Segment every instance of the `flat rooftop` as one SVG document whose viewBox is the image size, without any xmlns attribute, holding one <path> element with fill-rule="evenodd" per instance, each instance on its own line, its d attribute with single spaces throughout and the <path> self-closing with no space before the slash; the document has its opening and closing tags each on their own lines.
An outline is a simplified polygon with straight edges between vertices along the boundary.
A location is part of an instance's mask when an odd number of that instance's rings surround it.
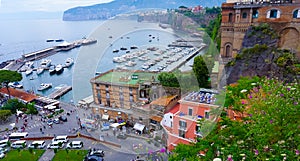
<svg viewBox="0 0 300 161">
<path fill-rule="evenodd" d="M 144 71 L 126 70 L 111 70 L 107 72 L 100 75 L 93 79 L 96 83 L 106 83 L 122 85 L 136 85 L 148 82 L 158 82 L 157 78 L 158 74 L 159 73 L 154 72 Z"/>
</svg>

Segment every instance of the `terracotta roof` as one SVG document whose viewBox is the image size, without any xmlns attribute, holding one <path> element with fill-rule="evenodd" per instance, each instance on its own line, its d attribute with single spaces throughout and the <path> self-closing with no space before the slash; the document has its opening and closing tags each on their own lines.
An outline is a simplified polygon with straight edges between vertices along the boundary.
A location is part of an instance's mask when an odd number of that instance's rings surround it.
<svg viewBox="0 0 300 161">
<path fill-rule="evenodd" d="M 157 116 L 151 116 L 150 119 L 158 122 L 161 122 L 162 118 L 163 117 Z"/>
<path fill-rule="evenodd" d="M 174 96 L 167 96 L 161 97 L 155 100 L 150 103 L 151 105 L 155 105 L 166 106 L 170 104 L 172 100 L 177 99 L 175 98 L 179 96 L 176 95 L 172 95 Z"/>
<path fill-rule="evenodd" d="M 9 88 L 10 95 L 13 97 L 17 98 L 21 100 L 23 100 L 27 102 L 30 102 L 36 98 L 39 98 L 35 95 L 31 94 L 24 91 L 15 89 L 13 88 Z M 1 88 L 0 91 L 0 93 L 5 94 L 9 95 L 8 94 L 7 88 Z"/>
<path fill-rule="evenodd" d="M 168 111 L 164 112 L 166 113 L 170 113 L 174 114 L 179 111 L 180 104 L 178 103 Z"/>
</svg>

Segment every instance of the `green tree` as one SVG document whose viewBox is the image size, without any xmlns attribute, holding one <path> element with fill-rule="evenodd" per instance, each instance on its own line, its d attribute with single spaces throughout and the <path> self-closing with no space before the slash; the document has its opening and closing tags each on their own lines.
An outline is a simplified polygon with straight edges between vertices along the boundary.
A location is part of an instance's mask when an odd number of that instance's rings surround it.
<svg viewBox="0 0 300 161">
<path fill-rule="evenodd" d="M 175 74 L 173 73 L 163 72 L 158 75 L 158 79 L 163 86 L 172 87 L 179 87 L 179 83 L 177 79 Z"/>
<path fill-rule="evenodd" d="M 2 122 L 6 122 L 11 115 L 12 114 L 10 110 L 0 110 L 0 121 Z"/>
<path fill-rule="evenodd" d="M 3 105 L 2 109 L 8 110 L 12 111 L 10 112 L 14 114 L 15 113 L 16 113 L 17 110 L 25 109 L 26 107 L 26 105 L 21 102 L 17 99 L 9 99 L 6 104 Z"/>
<path fill-rule="evenodd" d="M 21 81 L 22 79 L 22 75 L 19 73 L 15 71 L 5 70 L 0 70 L 0 83 L 7 88 L 8 93 L 9 95 L 9 99 L 11 96 L 10 97 L 9 85 L 8 87 L 9 82 L 14 82 Z"/>
<path fill-rule="evenodd" d="M 210 86 L 209 83 L 209 72 L 204 60 L 202 56 L 197 56 L 196 58 L 195 56 L 193 67 L 193 72 L 194 72 L 198 82 L 199 86 L 199 87 L 208 88 Z"/>
</svg>

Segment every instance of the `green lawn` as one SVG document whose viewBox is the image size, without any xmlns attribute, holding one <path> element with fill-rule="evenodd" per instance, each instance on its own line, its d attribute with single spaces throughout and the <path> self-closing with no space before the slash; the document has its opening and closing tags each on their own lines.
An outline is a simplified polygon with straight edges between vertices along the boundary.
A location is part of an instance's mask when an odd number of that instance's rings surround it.
<svg viewBox="0 0 300 161">
<path fill-rule="evenodd" d="M 30 153 L 29 150 L 20 150 L 20 152 L 17 151 L 19 150 L 12 150 L 8 152 L 5 156 L 6 157 L 1 160 L 6 161 L 37 161 L 42 155 L 45 151 L 46 150 L 33 150 L 33 154 Z"/>
<path fill-rule="evenodd" d="M 67 152 L 64 148 L 63 150 L 58 150 L 54 157 L 52 161 L 82 161 L 88 152 L 88 150 L 68 150 L 68 154 Z"/>
</svg>

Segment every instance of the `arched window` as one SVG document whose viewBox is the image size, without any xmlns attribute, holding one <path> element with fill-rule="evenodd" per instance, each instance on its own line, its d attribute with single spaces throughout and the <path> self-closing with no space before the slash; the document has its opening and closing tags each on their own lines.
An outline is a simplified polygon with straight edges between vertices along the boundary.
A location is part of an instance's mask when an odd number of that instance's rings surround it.
<svg viewBox="0 0 300 161">
<path fill-rule="evenodd" d="M 280 11 L 276 9 L 271 9 L 273 10 L 269 10 L 267 13 L 267 18 L 280 18 Z"/>
<path fill-rule="evenodd" d="M 231 22 L 233 21 L 233 14 L 231 13 L 229 13 L 229 16 L 228 21 Z"/>
<path fill-rule="evenodd" d="M 225 57 L 230 57 L 231 53 L 230 54 L 231 50 L 231 46 L 230 45 L 226 45 L 225 48 Z"/>
<path fill-rule="evenodd" d="M 293 14 L 293 18 L 300 18 L 300 9 L 298 9 L 294 11 Z"/>
<path fill-rule="evenodd" d="M 243 19 L 247 18 L 247 13 L 245 12 L 242 13 L 242 17 Z"/>
</svg>

